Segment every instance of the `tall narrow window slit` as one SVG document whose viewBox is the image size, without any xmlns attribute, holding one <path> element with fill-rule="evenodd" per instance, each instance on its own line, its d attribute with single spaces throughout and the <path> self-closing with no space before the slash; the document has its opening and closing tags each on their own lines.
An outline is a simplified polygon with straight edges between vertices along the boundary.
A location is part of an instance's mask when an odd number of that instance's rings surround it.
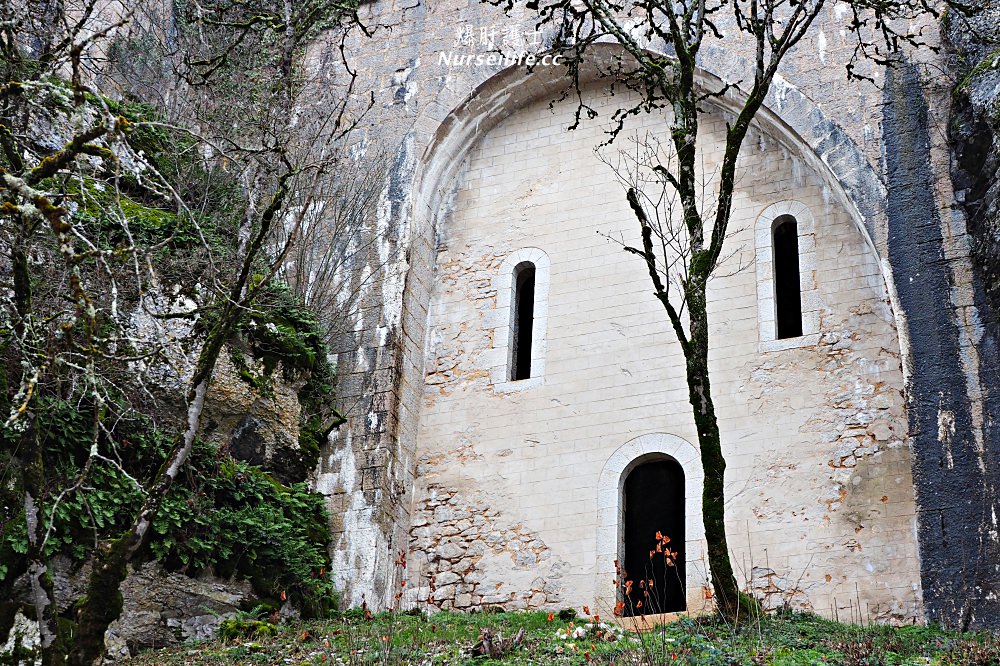
<svg viewBox="0 0 1000 666">
<path fill-rule="evenodd" d="M 781 339 L 803 336 L 801 294 L 797 221 L 793 217 L 786 215 L 776 219 L 773 229 L 774 275 L 776 327 L 776 338 Z"/>
<path fill-rule="evenodd" d="M 514 269 L 514 295 L 512 313 L 512 338 L 513 342 L 510 375 L 511 380 L 523 380 L 531 377 L 532 340 L 534 318 L 535 284 L 535 265 L 529 262 L 523 262 Z"/>
</svg>

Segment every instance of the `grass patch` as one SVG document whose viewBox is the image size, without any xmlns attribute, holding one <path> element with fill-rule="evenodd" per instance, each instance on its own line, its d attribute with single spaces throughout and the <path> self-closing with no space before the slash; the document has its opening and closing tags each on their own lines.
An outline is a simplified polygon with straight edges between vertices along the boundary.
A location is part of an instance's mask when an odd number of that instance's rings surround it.
<svg viewBox="0 0 1000 666">
<path fill-rule="evenodd" d="M 845 625 L 813 616 L 798 614 L 768 617 L 758 623 L 734 628 L 713 618 L 681 620 L 641 635 L 611 631 L 594 622 L 595 618 L 561 619 L 559 615 L 535 612 L 459 614 L 446 612 L 433 615 L 384 613 L 373 616 L 352 609 L 331 620 L 293 623 L 279 626 L 273 636 L 254 631 L 240 637 L 217 640 L 146 653 L 130 661 L 131 665 L 177 666 L 195 664 L 302 664 L 459 666 L 490 665 L 524 666 L 553 664 L 654 665 L 678 664 L 807 666 L 824 664 L 861 665 L 1000 665 L 1000 639 L 981 633 L 960 634 L 931 627 L 901 627 Z M 472 649 L 485 628 L 509 638 L 524 629 L 524 640 L 499 659 L 473 656 Z"/>
</svg>

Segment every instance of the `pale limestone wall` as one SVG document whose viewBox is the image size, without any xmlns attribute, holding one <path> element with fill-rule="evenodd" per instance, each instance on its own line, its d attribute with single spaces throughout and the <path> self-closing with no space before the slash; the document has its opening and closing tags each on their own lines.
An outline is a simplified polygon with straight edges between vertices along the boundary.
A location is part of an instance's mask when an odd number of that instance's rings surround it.
<svg viewBox="0 0 1000 666">
<path fill-rule="evenodd" d="M 681 355 L 641 264 L 601 234 L 637 241 L 636 226 L 613 174 L 592 152 L 603 137 L 597 125 L 565 133 L 571 106 L 540 100 L 513 114 L 480 139 L 467 159 L 451 215 L 439 223 L 436 268 L 427 332 L 426 376 L 416 444 L 418 459 L 409 573 L 412 598 L 445 608 L 500 603 L 512 608 L 590 604 L 608 613 L 613 602 L 614 514 L 618 491 L 608 467 L 650 451 L 675 451 L 688 476 L 688 596 L 691 609 L 703 605 L 707 578 L 696 497 L 699 472 Z M 711 286 L 712 377 L 727 459 L 730 539 L 739 576 L 774 606 L 784 601 L 828 615 L 849 616 L 860 600 L 863 617 L 912 622 L 921 616 L 914 510 L 899 343 L 878 259 L 859 227 L 794 148 L 760 133 L 750 139 L 741 170 L 729 248 L 737 250 Z M 818 315 L 818 329 L 803 347 L 770 351 L 762 347 L 758 291 L 769 288 L 755 271 L 755 226 L 765 209 L 789 200 L 807 208 L 814 221 L 814 236 L 803 225 L 801 245 L 814 256 L 803 264 L 803 284 L 815 285 L 805 307 Z M 509 289 L 509 256 L 536 247 L 551 261 L 546 295 L 545 373 L 522 390 L 502 382 L 503 334 L 511 319 L 499 290 Z M 724 122 L 718 113 L 702 126 L 707 173 L 718 160 Z M 613 109 L 596 91 L 590 100 L 602 114 Z M 644 118 L 640 124 L 662 133 L 663 119 Z"/>
<path fill-rule="evenodd" d="M 953 206 L 946 138 L 951 85 L 943 54 L 926 49 L 905 58 L 930 64 L 925 70 L 906 63 L 895 72 L 865 64 L 876 84 L 845 80 L 844 67 L 854 47 L 845 29 L 851 16 L 845 3 L 834 3 L 816 21 L 813 32 L 786 57 L 758 119 L 789 148 L 793 171 L 811 172 L 822 184 L 825 203 L 847 212 L 877 251 L 866 259 L 873 290 L 888 288 L 900 341 L 884 349 L 901 355 L 917 489 L 923 578 L 913 573 L 900 603 L 923 596 L 927 617 L 943 623 L 969 614 L 954 609 L 996 598 L 989 548 L 995 546 L 981 471 L 990 467 L 991 422 L 986 408 L 992 379 L 991 346 L 975 296 L 964 217 Z M 427 539 L 425 520 L 442 505 L 427 493 L 428 481 L 414 486 L 414 474 L 444 454 L 420 450 L 418 440 L 426 372 L 447 383 L 454 368 L 425 368 L 425 349 L 434 342 L 428 325 L 431 291 L 457 269 L 441 270 L 436 262 L 458 259 L 438 252 L 439 242 L 448 240 L 448 224 L 467 154 L 477 139 L 519 108 L 557 98 L 566 85 L 554 68 L 506 69 L 498 65 L 446 65 L 440 54 L 456 49 L 457 35 L 505 25 L 531 30 L 534 19 L 524 12 L 509 18 L 479 0 L 378 0 L 362 5 L 361 18 L 377 32 L 372 41 L 359 37 L 348 44 L 347 54 L 360 77 L 358 90 L 373 91 L 375 106 L 359 127 L 358 153 L 382 145 L 396 156 L 377 219 L 378 236 L 362 272 L 365 306 L 352 333 L 337 346 L 341 397 L 351 420 L 332 438 L 318 469 L 316 487 L 331 497 L 334 576 L 346 604 L 391 605 L 402 573 L 394 558 L 410 546 L 411 524 Z M 721 16 L 725 41 L 706 43 L 699 57 L 700 83 L 713 89 L 748 78 L 746 46 Z M 829 382 L 844 382 L 838 410 L 872 416 L 854 406 L 854 343 L 837 340 L 835 334 L 779 358 L 804 356 L 801 367 L 819 367 L 818 349 L 831 353 Z M 779 389 L 787 370 L 778 362 L 752 371 L 746 390 L 798 404 L 805 400 L 798 388 Z M 497 498 L 448 496 L 444 504 L 455 509 L 444 531 L 476 537 L 464 520 L 487 519 L 483 507 Z M 797 579 L 768 574 L 769 561 L 746 575 L 768 590 L 794 586 Z M 850 466 L 817 477 L 812 493 L 833 497 Z M 312 53 L 309 62 L 322 69 L 339 60 L 337 43 Z M 882 469 L 906 468 L 894 449 L 872 457 Z M 518 525 L 492 520 L 494 543 L 506 542 Z M 850 580 L 833 594 L 850 615 Z M 549 595 L 528 573 L 514 586 Z M 961 452 L 954 470 L 939 463 L 951 449 Z M 937 44 L 936 23 L 928 17 L 925 40 Z M 475 433 L 433 446 L 464 447 Z M 842 318 L 823 323 L 834 331 L 851 330 Z M 470 374 L 495 367 L 497 350 Z M 858 321 L 885 317 L 884 310 L 857 314 Z M 900 436 L 898 404 L 893 403 L 894 438 Z M 868 526 L 856 533 L 866 558 Z M 481 257 L 467 257 L 462 269 L 477 270 Z M 817 266 L 830 270 L 830 255 L 816 254 Z M 847 438 L 863 436 L 841 418 Z M 955 432 L 937 427 L 942 418 L 957 423 Z M 575 150 L 586 156 L 589 146 L 574 137 Z M 592 54 L 599 58 L 615 49 L 603 44 Z M 615 430 L 616 446 L 625 446 L 626 433 Z M 486 287 L 476 294 L 485 301 L 495 298 Z M 872 557 L 872 569 L 894 568 Z M 911 548 L 912 523 L 901 541 Z M 767 196 L 770 204 L 783 202 L 775 190 Z M 998 616 L 980 608 L 973 617 Z M 533 543 L 518 531 L 517 543 Z M 739 364 L 738 356 L 718 363 Z"/>
<path fill-rule="evenodd" d="M 533 29 L 534 19 L 525 11 L 512 18 L 478 0 L 379 0 L 362 5 L 360 17 L 376 33 L 371 41 L 359 34 L 347 44 L 347 55 L 359 78 L 357 90 L 373 92 L 375 106 L 360 123 L 357 153 L 388 149 L 395 161 L 380 205 L 371 257 L 352 269 L 364 286 L 353 332 L 337 343 L 340 403 L 350 421 L 332 437 L 317 470 L 316 488 L 330 497 L 333 573 L 346 604 L 357 605 L 391 606 L 402 572 L 393 561 L 408 545 L 408 530 L 415 506 L 412 491 L 427 334 L 426 326 L 440 221 L 453 208 L 454 168 L 476 137 L 522 103 L 557 97 L 567 85 L 552 68 L 512 73 L 499 65 L 459 66 L 442 63 L 441 54 L 461 49 L 459 34 L 519 25 L 525 32 Z M 843 67 L 851 51 L 848 41 L 834 36 L 848 17 L 833 8 L 816 22 L 826 31 L 821 50 L 818 33 L 790 54 L 780 82 L 768 97 L 768 104 L 815 152 L 805 156 L 819 167 L 825 162 L 841 182 L 831 188 L 832 196 L 847 201 L 842 188 L 863 194 L 850 202 L 879 245 L 886 241 L 878 204 L 882 193 L 871 166 L 878 163 L 881 99 L 877 86 L 843 81 Z M 725 46 L 706 44 L 702 67 L 732 82 L 746 77 L 740 46 L 729 39 Z M 306 64 L 318 71 L 336 67 L 340 57 L 339 44 L 335 42 L 312 49 Z M 836 100 L 819 110 L 809 99 Z"/>
</svg>

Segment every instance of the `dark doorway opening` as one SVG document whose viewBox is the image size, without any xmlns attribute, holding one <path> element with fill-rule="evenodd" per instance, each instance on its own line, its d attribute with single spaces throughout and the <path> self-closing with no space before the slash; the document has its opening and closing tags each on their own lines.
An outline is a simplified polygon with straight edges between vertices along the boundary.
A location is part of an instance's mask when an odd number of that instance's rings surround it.
<svg viewBox="0 0 1000 666">
<path fill-rule="evenodd" d="M 775 303 L 777 323 L 776 335 L 778 339 L 797 337 L 802 336 L 802 319 L 798 240 L 797 235 L 797 221 L 789 215 L 778 219 L 773 232 Z"/>
<path fill-rule="evenodd" d="M 513 343 L 510 380 L 521 380 L 531 378 L 531 360 L 532 338 L 535 286 L 535 266 L 528 261 L 517 266 L 514 273 L 514 298 L 512 336 Z"/>
<path fill-rule="evenodd" d="M 662 459 L 641 464 L 628 474 L 624 488 L 624 530 L 623 613 L 628 616 L 673 612 L 686 610 L 685 575 L 685 498 L 683 469 L 674 459 Z M 672 566 L 662 551 L 665 546 L 676 553 Z M 665 543 L 657 534 L 670 539 Z M 625 581 L 632 581 L 627 591 Z"/>
</svg>

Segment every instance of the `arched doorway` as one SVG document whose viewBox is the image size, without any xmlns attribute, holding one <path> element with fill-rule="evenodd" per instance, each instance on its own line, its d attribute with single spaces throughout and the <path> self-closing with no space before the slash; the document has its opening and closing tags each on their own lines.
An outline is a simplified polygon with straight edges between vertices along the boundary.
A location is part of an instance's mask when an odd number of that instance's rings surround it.
<svg viewBox="0 0 1000 666">
<path fill-rule="evenodd" d="M 629 616 L 681 611 L 686 610 L 685 558 L 685 503 L 684 470 L 674 458 L 663 457 L 639 464 L 626 477 L 623 490 L 623 557 L 622 590 L 623 614 Z"/>
</svg>

